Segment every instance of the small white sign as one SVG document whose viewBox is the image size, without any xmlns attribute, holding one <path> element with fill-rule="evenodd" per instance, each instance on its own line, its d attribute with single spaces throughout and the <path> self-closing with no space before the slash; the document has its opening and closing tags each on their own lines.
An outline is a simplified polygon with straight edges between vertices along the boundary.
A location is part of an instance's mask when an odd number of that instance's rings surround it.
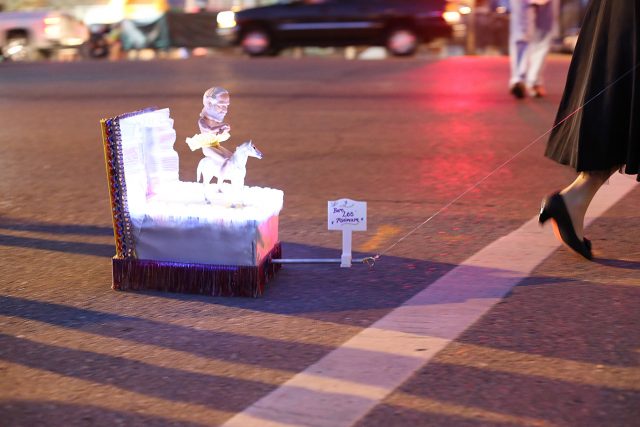
<svg viewBox="0 0 640 427">
<path fill-rule="evenodd" d="M 328 230 L 335 230 L 367 231 L 367 203 L 356 201 L 349 199 L 341 199 L 334 201 L 328 201 Z"/>
</svg>

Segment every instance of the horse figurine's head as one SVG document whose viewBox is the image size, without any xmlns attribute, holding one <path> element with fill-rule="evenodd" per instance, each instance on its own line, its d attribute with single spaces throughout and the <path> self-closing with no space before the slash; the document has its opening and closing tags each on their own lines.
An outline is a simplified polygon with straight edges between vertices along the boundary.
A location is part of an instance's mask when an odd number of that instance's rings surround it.
<svg viewBox="0 0 640 427">
<path fill-rule="evenodd" d="M 255 157 L 253 158 L 261 159 L 263 155 L 262 154 L 255 146 L 252 142 L 253 141 L 248 141 L 239 145 L 236 149 L 238 151 L 242 151 L 248 156 Z"/>
</svg>

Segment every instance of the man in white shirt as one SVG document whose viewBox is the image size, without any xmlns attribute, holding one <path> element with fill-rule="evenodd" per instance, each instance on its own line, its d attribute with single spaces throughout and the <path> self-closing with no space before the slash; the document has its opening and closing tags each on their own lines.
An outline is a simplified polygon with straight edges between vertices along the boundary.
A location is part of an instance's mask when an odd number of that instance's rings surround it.
<svg viewBox="0 0 640 427">
<path fill-rule="evenodd" d="M 511 75 L 509 83 L 510 93 L 518 99 L 524 98 L 528 95 L 535 97 L 541 97 L 546 94 L 541 76 L 544 63 L 550 48 L 553 35 L 556 29 L 558 5 L 558 0 L 510 0 L 510 30 L 509 47 L 511 66 Z"/>
</svg>

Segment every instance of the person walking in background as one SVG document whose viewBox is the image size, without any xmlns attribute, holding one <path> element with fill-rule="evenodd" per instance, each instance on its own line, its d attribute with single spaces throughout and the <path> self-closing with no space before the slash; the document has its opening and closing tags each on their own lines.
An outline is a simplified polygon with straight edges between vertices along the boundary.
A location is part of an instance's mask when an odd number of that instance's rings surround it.
<svg viewBox="0 0 640 427">
<path fill-rule="evenodd" d="M 528 94 L 534 97 L 541 97 L 546 94 L 542 81 L 542 71 L 545 60 L 550 48 L 553 34 L 557 23 L 557 0 L 509 0 L 510 8 L 510 24 L 509 47 L 511 74 L 509 85 L 511 94 L 519 99 L 525 98 Z"/>
<path fill-rule="evenodd" d="M 573 168 L 579 173 L 578 177 L 568 186 L 544 199 L 539 218 L 541 224 L 552 218 L 557 236 L 569 248 L 588 259 L 592 259 L 591 242 L 583 236 L 584 218 L 588 207 L 595 194 L 616 170 L 632 175 L 639 181 L 640 159 L 640 0 L 592 0 L 588 6 L 569 70 L 566 84 L 553 129 L 550 135 L 545 154 L 550 159 Z"/>
</svg>

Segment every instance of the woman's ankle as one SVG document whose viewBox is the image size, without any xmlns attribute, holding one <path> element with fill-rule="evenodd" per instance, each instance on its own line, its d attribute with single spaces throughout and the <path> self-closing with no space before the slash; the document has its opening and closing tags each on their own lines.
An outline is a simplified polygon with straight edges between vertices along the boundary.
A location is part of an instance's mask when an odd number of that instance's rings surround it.
<svg viewBox="0 0 640 427">
<path fill-rule="evenodd" d="M 577 236 L 581 239 L 583 238 L 584 219 L 586 214 L 587 209 L 591 200 L 588 193 L 581 191 L 582 189 L 578 187 L 570 187 L 560 192 L 570 217 Z"/>
</svg>

